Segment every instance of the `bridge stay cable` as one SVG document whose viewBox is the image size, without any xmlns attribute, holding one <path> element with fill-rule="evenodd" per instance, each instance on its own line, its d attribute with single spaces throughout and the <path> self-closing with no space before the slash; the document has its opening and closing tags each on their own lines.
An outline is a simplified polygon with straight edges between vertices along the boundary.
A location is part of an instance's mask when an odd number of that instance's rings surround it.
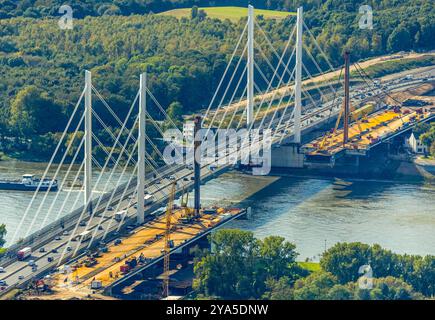
<svg viewBox="0 0 435 320">
<path fill-rule="evenodd" d="M 239 58 L 235 68 L 232 74 L 224 92 L 221 98 L 218 106 L 214 112 L 207 131 L 205 136 L 207 136 L 215 121 L 216 116 L 219 112 L 220 107 L 224 104 L 225 97 L 227 96 L 228 91 L 232 84 L 235 76 L 236 75 L 239 68 L 244 55 L 245 54 L 247 49 L 247 45 L 245 45 L 245 46 L 240 57 Z M 204 123 L 207 115 L 206 114 L 202 120 L 202 123 Z M 227 104 L 227 105 L 231 105 L 232 100 Z M 240 78 L 242 78 L 243 74 L 242 74 Z"/>
<path fill-rule="evenodd" d="M 97 167 L 102 170 L 98 176 L 97 181 L 94 187 L 94 190 L 98 186 L 101 179 L 107 166 L 111 159 L 116 146 L 118 144 L 123 132 L 126 128 L 126 125 L 128 121 L 133 108 L 137 99 L 138 95 L 137 95 L 133 102 L 125 119 L 121 124 L 122 126 L 116 138 L 114 143 L 108 156 L 103 167 L 102 168 L 93 156 L 92 158 Z M 112 170 L 111 174 L 109 178 L 106 182 L 106 184 L 104 188 L 103 193 L 106 191 L 108 183 L 111 181 L 111 178 L 119 163 L 119 161 L 114 161 L 115 164 Z M 80 217 L 77 222 L 76 227 L 80 224 L 83 215 L 86 210 L 86 206 L 84 206 Z M 105 152 L 105 145 L 102 145 L 98 138 L 92 133 L 93 137 L 100 145 Z M 98 209 L 99 204 L 103 196 L 99 196 L 96 208 Z M 105 125 L 103 121 L 98 117 L 96 117 L 99 122 L 100 120 L 102 124 Z M 87 229 L 90 224 L 92 219 L 90 219 L 87 225 Z M 121 152 L 118 156 L 119 160 L 123 153 Z M 105 106 L 109 109 L 111 109 L 109 105 Z M 74 236 L 75 230 L 70 237 Z M 92 110 L 95 117 L 96 112 Z M 98 92 L 96 89 L 93 91 Z M 92 215 L 96 212 L 91 213 Z M 126 141 L 125 145 L 128 143 Z M 125 151 L 125 148 L 122 149 Z M 96 95 L 99 96 L 99 94 Z"/>
<path fill-rule="evenodd" d="M 59 188 L 61 190 L 63 190 L 69 176 L 71 172 L 76 161 L 77 156 L 80 154 L 80 150 L 81 150 L 84 144 L 85 139 L 82 137 L 75 153 L 70 163 L 66 173 Z M 41 228 L 45 227 L 48 219 L 50 217 L 55 204 L 61 192 L 57 192 L 53 201 L 52 200 L 48 210 L 41 225 Z M 75 177 L 72 184 L 72 187 L 76 184 L 77 180 Z M 55 220 L 59 217 L 60 213 L 60 211 L 59 210 Z"/>
<path fill-rule="evenodd" d="M 55 149 L 43 174 L 41 180 L 46 179 L 48 173 L 61 146 L 71 124 L 73 119 L 84 96 L 86 88 L 84 88 L 79 98 L 67 123 L 59 141 L 57 144 Z M 14 243 L 18 234 L 19 230 L 21 229 L 22 225 L 27 217 L 32 206 L 40 190 L 40 185 L 38 185 L 37 188 L 33 194 L 32 198 L 30 202 L 27 206 L 25 212 L 20 221 L 14 233 L 12 238 L 11 243 Z"/>
<path fill-rule="evenodd" d="M 53 177 L 51 178 L 53 181 L 57 179 L 59 173 L 61 168 L 62 167 L 69 152 L 70 151 L 74 141 L 76 138 L 78 130 L 83 122 L 84 118 L 84 114 L 83 114 L 80 119 L 75 129 L 71 140 L 68 142 L 67 147 L 65 151 L 62 156 L 60 163 L 58 164 L 55 172 Z M 43 198 L 36 211 L 30 224 L 27 229 L 26 234 L 25 232 L 25 237 L 27 237 L 33 228 L 38 218 L 39 218 L 48 196 L 50 190 L 47 189 L 44 194 Z M 77 149 L 76 153 L 76 155 L 78 151 Z"/>
<path fill-rule="evenodd" d="M 245 34 L 248 27 L 248 23 L 247 21 L 242 32 L 234 49 L 229 61 L 217 87 L 209 105 L 204 115 L 201 125 L 202 126 L 204 125 L 203 120 L 207 118 L 211 108 L 223 82 L 229 69 L 231 65 L 235 55 L 239 47 L 244 35 Z"/>
</svg>

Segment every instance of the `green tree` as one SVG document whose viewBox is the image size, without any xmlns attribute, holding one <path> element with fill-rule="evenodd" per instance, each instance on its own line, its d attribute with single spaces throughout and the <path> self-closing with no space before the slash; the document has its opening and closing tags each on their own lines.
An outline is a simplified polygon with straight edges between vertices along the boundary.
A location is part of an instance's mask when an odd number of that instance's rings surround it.
<svg viewBox="0 0 435 320">
<path fill-rule="evenodd" d="M 266 272 L 268 276 L 277 279 L 286 276 L 292 283 L 302 275 L 308 275 L 302 268 L 300 268 L 296 262 L 297 252 L 295 251 L 296 247 L 294 244 L 285 241 L 284 237 L 270 236 L 260 242 L 260 255 Z"/>
<path fill-rule="evenodd" d="M 411 35 L 407 28 L 402 25 L 398 25 L 400 26 L 396 27 L 388 38 L 387 43 L 387 47 L 390 52 L 406 50 L 411 47 L 412 43 Z"/>
<path fill-rule="evenodd" d="M 293 300 L 293 292 L 292 283 L 289 278 L 284 276 L 277 280 L 272 278 L 266 279 L 266 291 L 262 297 L 262 299 L 273 300 Z"/>
<path fill-rule="evenodd" d="M 339 282 L 343 284 L 356 281 L 360 277 L 359 270 L 361 266 L 368 264 L 370 257 L 370 245 L 357 242 L 355 243 L 338 243 L 326 251 L 323 255 L 320 262 L 322 269 L 336 276 Z"/>
<path fill-rule="evenodd" d="M 316 272 L 311 274 L 307 277 L 296 281 L 293 292 L 295 300 L 327 300 L 329 297 L 329 292 L 332 287 L 338 283 L 337 277 L 328 272 Z"/>
<path fill-rule="evenodd" d="M 57 131 L 64 121 L 60 107 L 54 104 L 48 96 L 35 86 L 29 86 L 20 90 L 12 102 L 11 107 L 9 123 L 17 133 L 27 137 L 36 134 L 43 134 L 52 131 Z"/>
<path fill-rule="evenodd" d="M 170 119 L 172 119 L 178 126 L 183 120 L 183 116 L 184 112 L 182 104 L 179 102 L 174 102 L 170 104 L 168 108 L 167 113 Z"/>
<path fill-rule="evenodd" d="M 195 274 L 194 287 L 198 292 L 210 296 L 216 296 L 233 299 L 256 297 L 256 285 L 253 280 L 254 265 L 258 256 L 258 241 L 253 236 L 252 232 L 237 230 L 219 230 L 210 237 L 213 253 L 208 255 L 195 264 L 194 269 Z"/>
<path fill-rule="evenodd" d="M 373 289 L 370 290 L 368 296 L 370 300 L 406 300 L 419 299 L 423 298 L 420 294 L 416 293 L 412 287 L 412 286 L 400 279 L 392 277 L 386 277 L 382 278 L 374 279 Z M 358 295 L 361 297 L 367 297 L 366 295 L 364 296 Z"/>
<path fill-rule="evenodd" d="M 0 248 L 4 245 L 6 241 L 5 242 L 5 237 L 7 233 L 6 226 L 5 224 L 1 224 L 0 227 Z"/>
<path fill-rule="evenodd" d="M 354 293 L 352 289 L 347 285 L 346 285 L 336 284 L 338 285 L 334 285 L 328 292 L 327 295 L 327 299 L 330 300 L 353 300 L 354 298 Z"/>
<path fill-rule="evenodd" d="M 414 270 L 411 276 L 409 281 L 416 290 L 422 293 L 426 296 L 432 297 L 435 296 L 435 256 L 429 255 L 419 259 L 414 260 Z"/>
<path fill-rule="evenodd" d="M 195 263 L 194 270 L 195 275 L 194 287 L 197 292 L 208 296 L 216 296 L 228 299 L 253 298 L 260 298 L 268 290 L 267 296 L 282 296 L 282 293 L 277 293 L 278 289 L 283 287 L 285 282 L 290 288 L 293 281 L 309 273 L 296 265 L 295 259 L 297 255 L 294 245 L 285 241 L 282 237 L 269 236 L 262 241 L 254 238 L 252 232 L 237 230 L 219 230 L 211 236 L 212 252 Z"/>
</svg>

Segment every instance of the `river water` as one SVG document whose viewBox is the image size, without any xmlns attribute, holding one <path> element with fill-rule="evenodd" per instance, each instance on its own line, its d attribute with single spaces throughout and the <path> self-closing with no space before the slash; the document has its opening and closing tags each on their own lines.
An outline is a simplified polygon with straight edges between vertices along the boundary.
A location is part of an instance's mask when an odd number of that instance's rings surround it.
<svg viewBox="0 0 435 320">
<path fill-rule="evenodd" d="M 428 184 L 407 184 L 399 182 L 344 180 L 283 176 L 279 177 L 254 177 L 231 171 L 205 184 L 202 189 L 202 201 L 205 206 L 214 204 L 229 205 L 242 201 L 242 206 L 251 206 L 253 214 L 251 220 L 239 220 L 232 222 L 227 226 L 252 231 L 259 239 L 269 235 L 279 235 L 296 244 L 300 259 L 310 258 L 317 262 L 324 249 L 338 242 L 360 241 L 371 244 L 376 243 L 395 252 L 424 255 L 431 254 L 435 255 L 435 186 Z M 0 191 L 0 223 L 5 223 L 8 231 L 6 239 L 10 241 L 20 222 L 24 220 L 17 233 L 20 238 L 30 229 L 34 230 L 41 226 L 42 220 L 51 221 L 60 213 L 55 210 L 46 217 L 35 219 L 30 213 L 26 219 L 22 219 L 27 205 L 32 197 L 32 193 Z M 17 178 L 25 172 L 42 175 L 44 164 L 33 164 L 4 161 L 0 163 L 0 178 L 9 177 Z M 68 193 L 62 190 L 57 197 L 64 199 Z M 50 197 L 54 198 L 56 193 L 51 193 Z M 116 172 L 113 178 L 120 175 Z M 40 196 L 36 201 L 42 201 Z M 68 204 L 74 204 L 71 199 Z"/>
</svg>

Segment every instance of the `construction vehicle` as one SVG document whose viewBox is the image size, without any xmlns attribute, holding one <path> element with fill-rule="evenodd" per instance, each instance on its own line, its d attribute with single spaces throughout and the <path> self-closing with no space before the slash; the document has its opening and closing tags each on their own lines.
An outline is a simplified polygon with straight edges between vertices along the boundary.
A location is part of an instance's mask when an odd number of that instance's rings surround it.
<svg viewBox="0 0 435 320">
<path fill-rule="evenodd" d="M 89 268 L 97 264 L 98 263 L 96 259 L 92 257 L 87 258 L 84 262 L 84 265 L 88 268 Z"/>
<path fill-rule="evenodd" d="M 170 246 L 171 238 L 170 240 L 171 221 L 173 212 L 174 204 L 174 200 L 176 189 L 176 183 L 175 180 L 172 184 L 171 191 L 168 201 L 167 208 L 165 216 L 166 220 L 166 225 L 164 239 L 164 259 L 163 282 L 163 290 L 162 295 L 165 299 L 169 294 L 169 277 L 170 255 Z"/>
</svg>

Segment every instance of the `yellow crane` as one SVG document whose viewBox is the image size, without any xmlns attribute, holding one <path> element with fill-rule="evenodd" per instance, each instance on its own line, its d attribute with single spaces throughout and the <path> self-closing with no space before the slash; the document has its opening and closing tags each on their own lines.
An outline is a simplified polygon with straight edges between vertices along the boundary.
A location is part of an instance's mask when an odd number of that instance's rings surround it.
<svg viewBox="0 0 435 320">
<path fill-rule="evenodd" d="M 170 253 L 170 244 L 171 218 L 173 213 L 175 193 L 176 191 L 176 183 L 175 180 L 172 184 L 171 190 L 168 201 L 167 208 L 165 216 L 166 220 L 166 224 L 164 240 L 164 261 L 163 284 L 163 293 L 162 295 L 165 299 L 169 294 L 169 275 Z"/>
</svg>

